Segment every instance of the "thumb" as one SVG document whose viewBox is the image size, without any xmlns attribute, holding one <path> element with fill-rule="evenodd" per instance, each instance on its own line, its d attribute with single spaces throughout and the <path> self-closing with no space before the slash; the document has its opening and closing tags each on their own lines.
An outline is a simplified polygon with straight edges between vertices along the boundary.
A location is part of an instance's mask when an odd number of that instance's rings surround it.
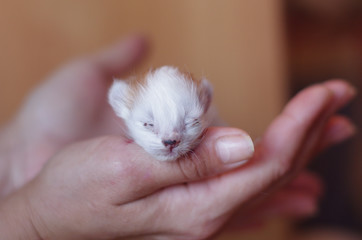
<svg viewBox="0 0 362 240">
<path fill-rule="evenodd" d="M 104 73 L 107 78 L 112 77 L 119 74 L 124 74 L 126 70 L 129 70 L 131 66 L 134 66 L 134 64 L 142 59 L 147 51 L 148 46 L 146 38 L 140 36 L 134 35 L 122 40 L 111 46 L 93 55 L 91 59 L 93 59 L 99 69 Z"/>
<path fill-rule="evenodd" d="M 250 136 L 241 130 L 232 128 L 209 128 L 199 146 L 193 151 L 186 156 L 182 157 L 175 161 L 165 162 L 156 160 L 137 145 L 133 143 L 127 143 L 124 138 L 120 143 L 116 144 L 114 139 L 110 142 L 109 146 L 118 146 L 113 151 L 113 156 L 117 156 L 118 166 L 122 166 L 118 172 L 122 176 L 126 176 L 119 183 L 119 187 L 122 188 L 122 192 L 128 192 L 129 201 L 145 196 L 162 188 L 173 185 L 187 182 L 196 181 L 222 173 L 238 167 L 246 163 L 248 159 L 252 157 L 254 151 L 254 147 Z M 118 137 L 116 141 L 120 140 Z"/>
<path fill-rule="evenodd" d="M 219 174 L 238 167 L 246 163 L 252 156 L 254 152 L 254 145 L 249 135 L 245 132 L 239 129 L 231 128 L 220 128 L 212 127 L 207 130 L 202 142 L 195 151 L 184 157 L 176 160 L 177 168 L 183 175 L 180 181 L 187 182 L 197 180 Z"/>
</svg>

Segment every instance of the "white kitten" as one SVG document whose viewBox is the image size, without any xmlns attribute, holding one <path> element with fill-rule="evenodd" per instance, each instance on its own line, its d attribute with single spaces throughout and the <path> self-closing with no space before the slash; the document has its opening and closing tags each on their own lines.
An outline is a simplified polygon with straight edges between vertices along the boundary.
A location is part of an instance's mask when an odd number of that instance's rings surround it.
<svg viewBox="0 0 362 240">
<path fill-rule="evenodd" d="M 190 151 L 196 147 L 204 131 L 210 125 L 210 120 L 207 114 L 211 102 L 212 94 L 212 88 L 206 79 L 196 80 L 191 75 L 180 71 L 176 67 L 165 66 L 152 71 L 150 71 L 141 77 L 137 78 L 132 78 L 128 81 L 115 80 L 109 91 L 108 100 L 117 116 L 123 119 L 128 129 L 129 136 L 149 153 L 157 159 L 163 161 L 174 160 Z"/>
</svg>

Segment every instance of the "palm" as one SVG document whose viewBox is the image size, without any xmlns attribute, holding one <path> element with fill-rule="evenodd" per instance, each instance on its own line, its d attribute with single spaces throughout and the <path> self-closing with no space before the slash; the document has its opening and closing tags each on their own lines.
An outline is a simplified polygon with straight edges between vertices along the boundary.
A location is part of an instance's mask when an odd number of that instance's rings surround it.
<svg viewBox="0 0 362 240">
<path fill-rule="evenodd" d="M 239 227 L 262 216 L 270 210 L 293 214 L 297 205 L 304 204 L 306 213 L 315 211 L 316 200 L 321 190 L 320 182 L 316 177 L 302 171 L 308 161 L 327 146 L 338 142 L 351 135 L 353 130 L 349 121 L 345 118 L 335 115 L 336 111 L 350 101 L 354 94 L 346 83 L 339 81 L 331 81 L 320 85 L 307 89 L 293 99 L 279 116 L 271 124 L 256 148 L 255 154 L 250 163 L 243 167 L 203 181 L 194 182 L 165 189 L 158 194 L 161 199 L 159 203 L 173 205 L 172 209 L 182 209 L 182 212 L 175 213 L 181 220 L 184 216 L 186 223 L 190 212 L 196 211 L 196 215 L 214 214 L 219 219 L 212 219 L 212 223 L 202 223 L 210 226 L 210 232 L 226 222 L 242 202 L 250 212 L 245 213 L 245 208 L 239 210 L 242 214 L 235 216 L 239 222 Z M 282 205 L 296 202 L 295 207 L 287 208 L 280 210 Z M 250 210 L 250 203 L 260 203 L 255 209 Z M 269 196 L 268 201 L 259 201 Z M 337 128 L 346 130 L 337 132 Z M 218 206 L 216 214 L 214 207 Z M 191 207 L 192 209 L 184 210 Z"/>
<path fill-rule="evenodd" d="M 126 40 L 121 44 L 116 45 L 109 49 L 93 56 L 73 62 L 64 67 L 53 75 L 50 79 L 36 89 L 31 95 L 17 118 L 17 123 L 21 129 L 25 130 L 24 134 L 27 141 L 31 142 L 32 151 L 26 158 L 28 168 L 24 174 L 27 178 L 31 178 L 38 173 L 43 165 L 53 154 L 61 149 L 66 145 L 75 141 L 104 134 L 114 133 L 120 131 L 120 127 L 113 113 L 107 103 L 107 89 L 112 80 L 113 76 L 125 73 L 131 67 L 138 61 L 143 54 L 145 49 L 145 43 L 143 39 L 137 38 L 131 38 Z"/>
<path fill-rule="evenodd" d="M 24 118 L 28 124 L 33 126 L 31 130 L 45 137 L 50 136 L 54 137 L 58 143 L 67 143 L 82 138 L 94 135 L 111 115 L 107 113 L 108 107 L 106 100 L 107 86 L 110 81 L 106 75 L 102 74 L 101 69 L 95 67 L 88 63 L 73 63 L 73 65 L 68 66 L 57 73 L 47 82 L 35 91 L 23 112 Z"/>
<path fill-rule="evenodd" d="M 341 98 L 339 92 L 347 92 L 345 84 L 338 82 L 326 83 L 322 92 L 315 94 L 310 90 L 293 100 L 286 109 L 271 125 L 262 140 L 251 163 L 242 168 L 203 181 L 191 182 L 186 185 L 180 185 L 167 187 L 147 199 L 156 198 L 162 200 L 157 202 L 171 206 L 175 210 L 180 209 L 184 212 L 175 212 L 173 216 L 177 215 L 179 222 L 183 216 L 186 222 L 190 212 L 205 211 L 198 214 L 214 213 L 210 210 L 216 203 L 219 207 L 214 215 L 219 216 L 224 212 L 223 217 L 214 222 L 217 226 L 223 224 L 239 204 L 259 198 L 256 194 L 279 185 L 279 179 L 286 181 L 295 176 L 310 157 L 324 147 L 341 139 L 326 138 L 325 131 L 333 121 L 346 126 L 346 121 L 332 116 L 336 110 L 343 105 L 352 97 L 351 93 Z M 143 50 L 143 42 L 134 43 L 135 39 L 131 40 L 133 46 L 117 46 L 93 57 L 72 63 L 57 73 L 48 81 L 37 89 L 30 97 L 17 119 L 32 150 L 22 161 L 26 161 L 25 178 L 23 183 L 34 177 L 41 169 L 45 162 L 65 145 L 81 139 L 118 132 L 120 127 L 107 103 L 107 89 L 113 76 L 124 73 L 140 57 Z M 188 207 L 192 207 L 189 212 L 184 210 Z M 203 204 L 196 207 L 196 203 Z M 214 195 L 213 199 L 207 198 Z M 215 224 L 210 230 L 215 229 Z M 229 201 L 234 198 L 234 202 Z"/>
</svg>

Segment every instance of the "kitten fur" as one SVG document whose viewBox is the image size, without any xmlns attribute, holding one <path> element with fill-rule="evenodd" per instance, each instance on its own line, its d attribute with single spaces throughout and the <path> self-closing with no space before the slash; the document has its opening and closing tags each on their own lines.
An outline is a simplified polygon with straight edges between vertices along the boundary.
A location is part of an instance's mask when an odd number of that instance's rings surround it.
<svg viewBox="0 0 362 240">
<path fill-rule="evenodd" d="M 139 77 L 134 77 L 126 81 L 115 79 L 109 91 L 108 98 L 109 102 L 117 116 L 123 119 L 128 131 L 128 136 L 155 158 L 162 161 L 166 161 L 175 160 L 181 156 L 186 154 L 197 146 L 204 131 L 210 125 L 210 119 L 208 114 L 212 96 L 212 88 L 208 81 L 204 78 L 199 80 L 188 74 L 170 66 L 165 66 L 150 71 Z"/>
</svg>

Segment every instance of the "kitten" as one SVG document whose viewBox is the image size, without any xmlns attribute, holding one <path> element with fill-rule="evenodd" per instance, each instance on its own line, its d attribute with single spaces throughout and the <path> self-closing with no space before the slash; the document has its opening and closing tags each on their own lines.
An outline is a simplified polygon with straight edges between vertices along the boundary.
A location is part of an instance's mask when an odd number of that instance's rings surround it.
<svg viewBox="0 0 362 240">
<path fill-rule="evenodd" d="M 123 119 L 128 129 L 128 136 L 155 158 L 162 161 L 167 161 L 174 160 L 194 149 L 198 144 L 204 131 L 208 127 L 211 122 L 208 114 L 212 96 L 212 87 L 206 79 L 197 80 L 189 74 L 179 71 L 176 67 L 165 66 L 148 72 L 142 76 L 132 78 L 127 81 L 115 80 L 109 91 L 108 98 L 109 102 L 117 116 Z"/>
</svg>

